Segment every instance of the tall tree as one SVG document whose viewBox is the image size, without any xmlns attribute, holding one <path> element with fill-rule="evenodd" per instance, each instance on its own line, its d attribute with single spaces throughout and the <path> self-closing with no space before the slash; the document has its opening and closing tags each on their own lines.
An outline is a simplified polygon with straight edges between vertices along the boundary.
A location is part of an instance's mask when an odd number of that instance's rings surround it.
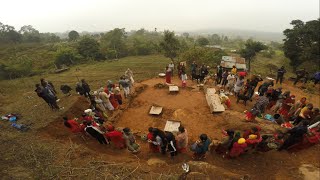
<svg viewBox="0 0 320 180">
<path fill-rule="evenodd" d="M 290 23 L 294 27 L 291 29 L 287 29 L 283 32 L 285 36 L 283 48 L 285 56 L 290 59 L 290 63 L 293 67 L 295 69 L 303 63 L 308 61 L 316 64 L 320 64 L 320 52 L 319 48 L 320 44 L 320 19 L 316 20 L 309 21 L 305 23 L 300 20 L 294 20 Z"/>
<path fill-rule="evenodd" d="M 24 27 L 23 25 L 19 31 L 20 34 L 22 34 L 23 41 L 26 42 L 40 42 L 40 35 L 39 31 L 34 28 L 30 25 L 25 25 Z"/>
<path fill-rule="evenodd" d="M 78 32 L 74 30 L 73 30 L 69 32 L 68 35 L 70 41 L 74 41 L 78 39 L 80 36 Z"/>
<path fill-rule="evenodd" d="M 84 36 L 78 43 L 78 47 L 77 47 L 79 54 L 87 58 L 91 58 L 96 59 L 98 56 L 99 58 L 99 53 L 100 47 L 98 42 L 94 39 L 89 36 Z"/>
<path fill-rule="evenodd" d="M 197 39 L 197 44 L 200 46 L 205 46 L 209 44 L 209 40 L 208 39 L 204 37 L 201 37 Z"/>
<path fill-rule="evenodd" d="M 127 49 L 125 41 L 127 37 L 126 33 L 125 28 L 119 29 L 121 28 L 116 28 L 112 30 L 103 35 L 102 40 L 101 38 L 102 47 L 108 51 L 110 50 L 115 51 L 116 51 L 117 57 L 122 57 L 127 55 Z M 138 32 L 140 33 L 144 33 L 144 30 L 142 30 Z"/>
<path fill-rule="evenodd" d="M 0 43 L 8 43 L 12 42 L 15 43 L 21 42 L 22 39 L 21 34 L 18 33 L 13 26 L 7 25 L 4 24 L 0 22 Z"/>
<path fill-rule="evenodd" d="M 175 37 L 175 33 L 167 30 L 165 32 L 164 30 L 164 35 L 163 39 L 159 44 L 165 56 L 169 58 L 174 62 L 174 58 L 177 57 L 179 49 L 180 49 L 180 45 L 179 40 Z"/>
<path fill-rule="evenodd" d="M 248 69 L 250 73 L 251 63 L 251 62 L 256 55 L 256 53 L 260 52 L 262 50 L 267 49 L 267 46 L 263 44 L 262 43 L 257 41 L 252 41 L 254 40 L 250 39 L 246 42 L 244 50 L 243 48 L 242 50 L 241 48 L 240 55 L 248 61 L 249 68 L 248 66 Z"/>
</svg>

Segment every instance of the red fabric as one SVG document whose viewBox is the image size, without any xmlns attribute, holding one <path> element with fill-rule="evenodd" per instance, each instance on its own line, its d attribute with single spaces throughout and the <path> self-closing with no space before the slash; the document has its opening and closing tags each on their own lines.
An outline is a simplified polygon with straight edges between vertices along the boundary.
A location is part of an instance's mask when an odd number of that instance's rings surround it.
<svg viewBox="0 0 320 180">
<path fill-rule="evenodd" d="M 149 147 L 150 151 L 155 153 L 160 152 L 159 149 L 159 147 L 158 146 L 153 144 L 154 143 L 149 143 Z M 153 141 L 154 141 L 154 138 L 152 133 L 148 133 L 147 135 L 147 139 Z"/>
<path fill-rule="evenodd" d="M 111 141 L 116 147 L 120 149 L 125 148 L 125 141 L 123 137 L 123 134 L 121 132 L 117 131 L 109 131 L 111 132 L 107 132 L 105 135 L 109 141 Z"/>
<path fill-rule="evenodd" d="M 318 144 L 320 141 L 320 132 L 316 131 L 319 129 L 315 128 L 313 128 L 309 130 L 313 135 L 314 136 L 307 136 L 308 141 L 313 144 Z"/>
<path fill-rule="evenodd" d="M 229 109 L 231 106 L 231 100 L 229 99 L 228 98 L 225 102 L 226 105 Z"/>
<path fill-rule="evenodd" d="M 279 114 L 283 115 L 285 119 L 289 118 L 288 112 L 289 114 L 290 109 L 292 106 L 288 104 L 294 104 L 295 102 L 295 100 L 293 99 L 290 98 L 292 97 L 288 97 L 283 103 L 281 109 L 279 110 Z"/>
<path fill-rule="evenodd" d="M 259 131 L 260 131 L 261 131 L 261 127 L 260 130 L 259 130 L 259 126 L 258 128 L 257 126 L 258 132 L 253 133 L 251 130 L 246 130 L 243 134 L 243 138 L 247 139 L 250 137 L 248 136 L 252 134 L 257 135 L 257 139 L 259 140 L 260 139 L 260 135 Z"/>
<path fill-rule="evenodd" d="M 70 120 L 66 121 L 71 125 L 70 131 L 74 133 L 77 133 L 82 131 L 79 124 L 74 120 Z"/>
<path fill-rule="evenodd" d="M 113 107 L 116 109 L 118 108 L 119 104 L 117 100 L 118 99 L 116 99 L 114 94 L 110 94 L 110 95 L 109 99 Z"/>
<path fill-rule="evenodd" d="M 281 127 L 288 128 L 289 129 L 293 128 L 293 126 L 290 122 L 286 122 L 282 124 L 281 123 Z"/>
<path fill-rule="evenodd" d="M 240 72 L 238 73 L 239 77 L 241 76 L 244 77 L 248 74 L 244 71 L 242 72 Z"/>
<path fill-rule="evenodd" d="M 238 142 L 235 142 L 233 145 L 233 146 L 230 152 L 230 157 L 237 157 L 245 152 L 246 147 L 247 149 L 247 145 L 246 143 L 242 144 L 238 144 Z"/>
<path fill-rule="evenodd" d="M 182 81 L 182 87 L 186 87 L 186 81 Z"/>
<path fill-rule="evenodd" d="M 167 70 L 166 75 L 166 83 L 172 84 L 171 83 L 171 72 L 168 72 Z"/>
<path fill-rule="evenodd" d="M 122 98 L 121 94 L 115 94 L 115 99 L 119 101 L 120 99 L 122 102 Z"/>
<path fill-rule="evenodd" d="M 255 120 L 256 115 L 255 117 L 251 112 L 247 111 L 246 114 L 246 119 L 247 121 L 251 121 Z"/>
<path fill-rule="evenodd" d="M 248 146 L 255 146 L 259 143 L 259 139 L 247 139 L 246 142 Z"/>
</svg>

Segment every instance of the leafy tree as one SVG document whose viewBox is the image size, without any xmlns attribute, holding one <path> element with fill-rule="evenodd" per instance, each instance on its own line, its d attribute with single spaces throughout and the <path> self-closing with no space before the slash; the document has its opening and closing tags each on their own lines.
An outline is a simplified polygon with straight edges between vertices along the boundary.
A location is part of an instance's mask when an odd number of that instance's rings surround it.
<svg viewBox="0 0 320 180">
<path fill-rule="evenodd" d="M 58 42 L 60 41 L 60 37 L 56 35 L 53 33 L 40 33 L 41 42 L 53 43 Z"/>
<path fill-rule="evenodd" d="M 121 28 L 116 28 L 108 32 L 102 36 L 101 42 L 103 49 L 106 49 L 106 51 L 111 50 L 115 50 L 117 53 L 117 57 L 123 57 L 127 55 L 128 51 L 126 43 L 125 44 L 127 36 L 126 35 L 125 28 L 119 29 Z"/>
<path fill-rule="evenodd" d="M 78 39 L 80 36 L 78 32 L 74 30 L 73 30 L 69 32 L 68 35 L 70 41 L 74 41 Z"/>
<path fill-rule="evenodd" d="M 0 22 L 0 43 L 8 43 L 12 42 L 14 43 L 18 43 L 22 41 L 22 37 L 21 34 L 18 33 L 13 26 L 5 25 L 4 24 Z"/>
<path fill-rule="evenodd" d="M 205 46 L 209 44 L 209 40 L 208 39 L 204 37 L 201 37 L 197 39 L 197 44 L 201 46 Z"/>
<path fill-rule="evenodd" d="M 22 36 L 23 41 L 26 42 L 32 42 L 30 43 L 36 42 L 40 42 L 40 35 L 39 31 L 34 28 L 30 25 L 24 25 L 26 26 L 22 26 L 20 30 L 19 31 L 19 32 Z"/>
<path fill-rule="evenodd" d="M 214 34 L 210 36 L 210 41 L 211 39 L 212 44 L 219 45 L 222 43 L 222 39 L 218 34 Z"/>
<path fill-rule="evenodd" d="M 177 57 L 179 49 L 180 49 L 180 45 L 179 40 L 175 37 L 175 33 L 167 30 L 165 32 L 164 30 L 164 35 L 163 39 L 160 43 L 159 45 L 161 48 L 165 56 L 169 58 L 174 62 L 174 58 Z"/>
<path fill-rule="evenodd" d="M 59 68 L 61 68 L 62 65 L 66 65 L 69 66 L 77 63 L 81 57 L 73 48 L 67 47 L 59 47 L 55 55 L 55 65 Z"/>
<path fill-rule="evenodd" d="M 294 27 L 291 29 L 287 29 L 283 32 L 285 36 L 283 48 L 285 56 L 290 59 L 290 64 L 296 69 L 300 65 L 307 61 L 310 61 L 316 64 L 320 64 L 320 52 L 319 48 L 320 44 L 320 19 L 316 20 L 309 21 L 305 23 L 300 20 L 294 20 L 290 23 Z"/>
<path fill-rule="evenodd" d="M 100 55 L 100 48 L 99 44 L 96 40 L 89 36 L 84 36 L 78 43 L 77 49 L 80 55 L 84 56 L 82 57 L 97 59 Z"/>
<path fill-rule="evenodd" d="M 260 51 L 268 48 L 263 44 L 262 43 L 257 41 L 252 41 L 254 40 L 250 39 L 246 41 L 245 48 L 240 51 L 240 55 L 248 61 L 249 68 L 247 69 L 250 71 L 251 60 L 256 56 L 256 53 L 260 52 Z"/>
</svg>

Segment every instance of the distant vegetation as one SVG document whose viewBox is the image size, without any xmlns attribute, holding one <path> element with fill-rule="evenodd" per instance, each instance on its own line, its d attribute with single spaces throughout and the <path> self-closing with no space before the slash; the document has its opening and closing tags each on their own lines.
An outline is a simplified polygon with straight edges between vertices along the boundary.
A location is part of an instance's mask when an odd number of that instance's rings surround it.
<svg viewBox="0 0 320 180">
<path fill-rule="evenodd" d="M 251 39 L 247 40 L 240 37 L 230 37 L 223 35 L 214 34 L 204 35 L 191 35 L 186 32 L 178 35 L 171 31 L 158 32 L 156 27 L 154 31 L 148 31 L 144 29 L 128 32 L 123 28 L 116 28 L 108 32 L 91 34 L 87 33 L 83 34 L 72 29 L 63 39 L 52 33 L 42 33 L 29 25 L 24 26 L 18 31 L 12 26 L 0 23 L 0 79 L 11 79 L 45 73 L 56 68 L 81 64 L 93 61 L 101 61 L 117 59 L 129 56 L 157 55 L 161 54 L 174 61 L 185 61 L 190 62 L 195 61 L 214 66 L 218 64 L 221 59 L 221 56 L 230 54 L 244 57 L 250 61 L 255 59 L 257 52 L 259 56 L 270 60 L 275 57 L 277 51 L 282 51 L 283 44 L 274 41 L 268 42 L 260 42 Z M 291 61 L 291 65 L 297 66 L 301 64 L 319 61 L 319 41 L 319 21 L 320 20 L 304 23 L 298 20 L 293 22 L 294 28 L 283 31 L 286 37 L 284 47 L 285 54 Z M 299 44 L 295 44 L 297 38 L 302 40 Z"/>
</svg>

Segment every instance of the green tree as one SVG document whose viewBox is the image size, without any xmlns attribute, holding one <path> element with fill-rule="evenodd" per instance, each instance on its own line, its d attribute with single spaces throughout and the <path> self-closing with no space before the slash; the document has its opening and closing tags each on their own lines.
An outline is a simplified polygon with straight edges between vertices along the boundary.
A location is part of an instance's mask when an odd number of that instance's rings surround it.
<svg viewBox="0 0 320 180">
<path fill-rule="evenodd" d="M 19 32 L 22 36 L 23 41 L 25 42 L 29 42 L 33 43 L 36 42 L 40 42 L 41 38 L 40 40 L 40 35 L 39 31 L 34 28 L 30 25 L 24 25 L 26 26 L 22 26 L 20 30 L 19 31 Z"/>
<path fill-rule="evenodd" d="M 256 55 L 256 53 L 260 52 L 262 50 L 267 49 L 267 46 L 266 46 L 260 42 L 256 41 L 254 41 L 251 39 L 247 40 L 247 41 L 245 45 L 245 48 L 240 50 L 240 55 L 248 61 L 248 66 L 249 64 L 248 70 L 250 71 L 251 62 Z"/>
<path fill-rule="evenodd" d="M 80 60 L 81 56 L 72 48 L 63 46 L 58 48 L 56 53 L 55 56 L 55 65 L 59 68 L 61 68 L 62 65 L 66 65 L 68 66 L 76 64 Z"/>
<path fill-rule="evenodd" d="M 0 22 L 0 43 L 8 43 L 12 42 L 14 43 L 18 43 L 22 41 L 22 37 L 21 34 L 17 32 L 13 26 L 6 25 Z"/>
<path fill-rule="evenodd" d="M 99 44 L 96 40 L 89 36 L 84 36 L 78 43 L 77 49 L 79 53 L 79 54 L 88 59 L 89 58 L 98 59 L 96 58 L 100 57 L 100 48 Z"/>
<path fill-rule="evenodd" d="M 161 49 L 165 56 L 169 58 L 174 62 L 174 58 L 176 58 L 178 54 L 179 48 L 180 50 L 180 45 L 179 40 L 175 37 L 175 33 L 167 30 L 165 32 L 164 30 L 164 35 L 163 39 L 160 43 L 159 45 Z"/>
<path fill-rule="evenodd" d="M 222 43 L 222 39 L 218 34 L 215 34 L 211 35 L 210 39 L 212 43 L 212 44 L 216 45 L 220 45 Z"/>
<path fill-rule="evenodd" d="M 111 50 L 115 50 L 116 52 L 116 56 L 119 57 L 123 57 L 127 55 L 128 53 L 128 51 L 126 43 L 127 33 L 126 34 L 125 28 L 119 29 L 121 28 L 116 28 L 112 30 L 103 35 L 101 41 L 102 47 L 107 51 Z"/>
<path fill-rule="evenodd" d="M 316 20 L 309 21 L 305 23 L 300 20 L 294 20 L 290 23 L 293 25 L 293 29 L 287 29 L 283 32 L 285 36 L 283 48 L 285 56 L 290 59 L 290 63 L 295 70 L 299 65 L 301 65 L 305 62 L 310 61 L 316 64 L 320 64 L 320 52 L 319 48 L 320 44 L 320 19 Z"/>
<path fill-rule="evenodd" d="M 73 30 L 69 32 L 68 35 L 70 41 L 74 41 L 78 39 L 80 36 L 78 32 L 74 30 Z"/>
<path fill-rule="evenodd" d="M 209 40 L 208 39 L 204 37 L 201 37 L 197 39 L 197 43 L 198 45 L 203 47 L 204 46 L 208 45 L 209 44 Z"/>
</svg>

